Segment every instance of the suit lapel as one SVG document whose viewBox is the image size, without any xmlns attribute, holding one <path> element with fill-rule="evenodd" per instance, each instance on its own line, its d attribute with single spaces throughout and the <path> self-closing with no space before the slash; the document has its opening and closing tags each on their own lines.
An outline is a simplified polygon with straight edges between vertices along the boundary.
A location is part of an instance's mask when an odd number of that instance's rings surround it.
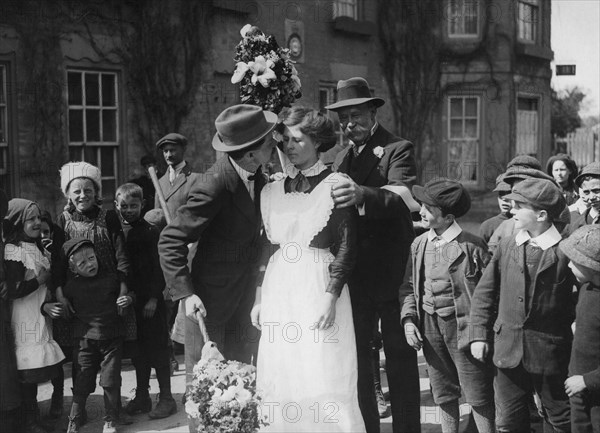
<svg viewBox="0 0 600 433">
<path fill-rule="evenodd" d="M 346 148 L 339 152 L 337 158 L 339 162 L 335 171 L 343 173 L 348 173 L 350 168 L 349 166 L 350 158 L 349 160 L 350 152 L 350 146 L 346 147 Z"/>
<path fill-rule="evenodd" d="M 227 189 L 231 192 L 233 204 L 245 217 L 253 223 L 256 222 L 257 217 L 254 203 L 244 183 L 232 165 L 227 156 L 225 156 L 222 166 L 226 176 Z"/>
<path fill-rule="evenodd" d="M 165 200 L 167 200 L 178 190 L 187 182 L 188 177 L 191 172 L 191 167 L 186 163 L 181 172 L 179 176 L 177 176 L 173 185 L 171 186 L 168 180 L 168 170 L 165 176 L 166 176 L 166 182 L 170 187 L 168 194 L 165 194 Z"/>
<path fill-rule="evenodd" d="M 360 185 L 364 184 L 364 182 L 373 169 L 378 163 L 380 159 L 374 154 L 373 150 L 376 146 L 376 143 L 380 142 L 380 138 L 383 132 L 381 126 L 378 126 L 377 130 L 373 136 L 368 141 L 358 157 L 357 156 L 358 170 L 353 180 Z"/>
</svg>

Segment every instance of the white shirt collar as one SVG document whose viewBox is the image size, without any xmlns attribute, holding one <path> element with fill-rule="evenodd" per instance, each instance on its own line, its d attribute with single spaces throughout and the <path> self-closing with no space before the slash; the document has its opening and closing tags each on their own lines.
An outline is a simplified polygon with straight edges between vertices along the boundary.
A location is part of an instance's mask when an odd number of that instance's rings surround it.
<svg viewBox="0 0 600 433">
<path fill-rule="evenodd" d="M 176 176 L 179 175 L 179 174 L 185 166 L 186 165 L 186 161 L 185 160 L 181 162 L 174 167 L 173 166 L 169 166 L 169 170 L 172 171 L 174 171 Z"/>
<path fill-rule="evenodd" d="M 292 164 L 287 167 L 287 172 L 290 178 L 294 178 L 300 173 L 307 177 L 312 176 L 317 176 L 322 172 L 327 169 L 327 166 L 319 159 L 314 165 L 306 169 L 299 170 Z"/>
<path fill-rule="evenodd" d="M 250 182 L 254 182 L 247 178 L 255 173 L 248 172 L 237 164 L 230 156 L 229 159 L 233 167 L 240 177 L 244 183 L 248 185 Z"/>
<path fill-rule="evenodd" d="M 594 207 L 590 207 L 589 215 L 592 219 L 592 220 L 596 218 L 600 212 L 595 208 Z"/>
<path fill-rule="evenodd" d="M 430 242 L 434 240 L 439 237 L 442 243 L 448 243 L 452 241 L 457 238 L 462 231 L 462 229 L 455 220 L 441 235 L 437 235 L 434 229 L 430 229 L 428 233 L 428 239 Z"/>
<path fill-rule="evenodd" d="M 561 241 L 562 237 L 554 225 L 552 225 L 549 229 L 535 238 L 531 238 L 529 232 L 523 229 L 518 232 L 515 239 L 517 246 L 520 246 L 524 244 L 529 241 L 533 245 L 538 247 L 545 251 L 546 250 L 552 247 Z"/>
</svg>

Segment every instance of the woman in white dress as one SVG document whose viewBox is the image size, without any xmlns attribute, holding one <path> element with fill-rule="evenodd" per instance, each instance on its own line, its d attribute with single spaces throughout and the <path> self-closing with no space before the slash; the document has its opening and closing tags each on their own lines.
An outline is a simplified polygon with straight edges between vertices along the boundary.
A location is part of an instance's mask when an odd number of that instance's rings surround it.
<svg viewBox="0 0 600 433">
<path fill-rule="evenodd" d="M 319 153 L 332 148 L 337 139 L 332 121 L 321 113 L 301 107 L 294 107 L 283 113 L 283 150 L 289 162 L 285 167 L 287 176 L 266 186 L 261 195 L 261 208 L 265 229 L 270 241 L 280 247 L 270 258 L 262 287 L 258 289 L 252 315 L 253 325 L 262 330 L 257 361 L 257 387 L 263 395 L 262 414 L 270 424 L 262 431 L 269 432 L 364 432 L 365 428 L 358 405 L 357 390 L 357 363 L 354 331 L 349 293 L 345 283 L 354 266 L 356 257 L 356 209 L 335 209 L 330 190 L 339 175 L 331 172 L 318 158 Z"/>
</svg>

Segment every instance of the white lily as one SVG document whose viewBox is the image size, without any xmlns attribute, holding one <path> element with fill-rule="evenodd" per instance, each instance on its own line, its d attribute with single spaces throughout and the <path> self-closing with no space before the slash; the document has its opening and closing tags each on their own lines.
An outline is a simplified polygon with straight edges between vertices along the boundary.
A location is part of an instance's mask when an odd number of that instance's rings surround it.
<svg viewBox="0 0 600 433">
<path fill-rule="evenodd" d="M 250 30 L 252 27 L 252 25 L 250 24 L 246 24 L 245 27 L 244 25 L 240 31 L 240 33 L 242 37 L 246 37 L 246 35 Z"/>
<path fill-rule="evenodd" d="M 244 77 L 246 73 L 249 69 L 249 65 L 244 62 L 238 62 L 236 65 L 236 69 L 233 74 L 231 80 L 233 84 L 239 83 Z"/>
<path fill-rule="evenodd" d="M 251 80 L 253 85 L 256 85 L 257 81 L 264 87 L 268 87 L 270 81 L 276 79 L 277 77 L 273 70 L 271 69 L 275 64 L 270 60 L 266 60 L 264 56 L 257 56 L 254 62 L 248 62 L 249 69 L 254 73 Z"/>
</svg>

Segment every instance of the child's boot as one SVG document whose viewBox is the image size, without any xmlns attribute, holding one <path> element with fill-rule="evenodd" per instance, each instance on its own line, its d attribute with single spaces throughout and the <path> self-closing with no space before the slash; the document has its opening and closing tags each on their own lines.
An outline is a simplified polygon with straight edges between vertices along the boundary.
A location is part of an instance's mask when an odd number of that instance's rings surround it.
<svg viewBox="0 0 600 433">
<path fill-rule="evenodd" d="M 68 422 L 67 433 L 78 433 L 80 428 L 87 420 L 85 409 L 85 398 L 81 402 L 82 399 L 75 396 L 72 404 L 70 413 L 68 417 Z"/>
</svg>

